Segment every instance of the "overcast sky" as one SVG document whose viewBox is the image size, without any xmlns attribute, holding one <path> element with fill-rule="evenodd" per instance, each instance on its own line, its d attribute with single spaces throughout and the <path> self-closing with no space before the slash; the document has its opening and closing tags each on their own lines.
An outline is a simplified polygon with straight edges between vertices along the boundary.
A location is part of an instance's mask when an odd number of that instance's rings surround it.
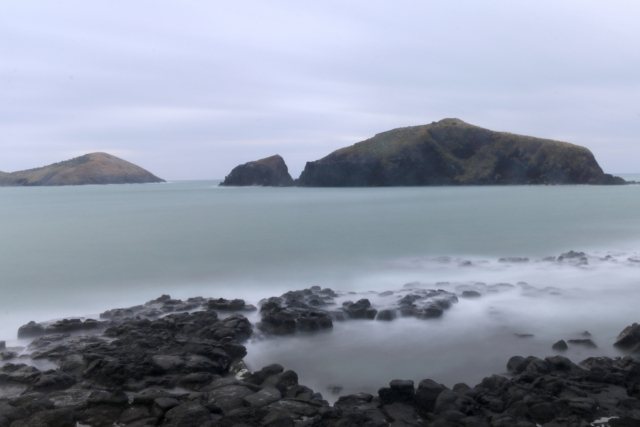
<svg viewBox="0 0 640 427">
<path fill-rule="evenodd" d="M 561 140 L 589 147 L 607 173 L 640 172 L 640 1 L 505 1 L 374 1 L 279 1 L 211 0 L 193 1 L 104 1 L 2 0 L 0 8 L 0 170 L 8 172 L 40 166 L 95 151 L 105 151 L 131 161 L 168 180 L 223 178 L 236 165 L 278 153 L 284 157 L 295 179 L 308 161 L 316 160 L 337 149 L 393 128 L 424 124 L 451 116 L 490 129 Z"/>
</svg>

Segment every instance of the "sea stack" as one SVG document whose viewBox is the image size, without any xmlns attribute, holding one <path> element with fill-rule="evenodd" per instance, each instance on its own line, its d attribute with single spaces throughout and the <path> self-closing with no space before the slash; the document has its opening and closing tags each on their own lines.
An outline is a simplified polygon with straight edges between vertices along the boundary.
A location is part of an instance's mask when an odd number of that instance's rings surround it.
<svg viewBox="0 0 640 427">
<path fill-rule="evenodd" d="M 55 186 L 101 184 L 121 184 L 166 182 L 143 168 L 112 155 L 100 152 L 96 152 L 46 166 L 28 170 L 10 173 L 0 172 L 0 186 Z"/>
<path fill-rule="evenodd" d="M 278 155 L 274 155 L 263 159 L 246 163 L 235 167 L 220 185 L 223 186 L 273 186 L 277 187 L 292 186 L 294 182 L 288 171 L 288 168 L 282 157 Z"/>
<path fill-rule="evenodd" d="M 319 160 L 308 163 L 297 182 L 298 186 L 325 187 L 404 186 L 447 185 L 561 184 L 625 184 L 625 180 L 604 173 L 588 148 L 564 142 L 488 130 L 468 124 L 458 119 L 445 119 L 428 125 L 400 128 L 377 134 L 372 138 L 338 150 Z"/>
</svg>

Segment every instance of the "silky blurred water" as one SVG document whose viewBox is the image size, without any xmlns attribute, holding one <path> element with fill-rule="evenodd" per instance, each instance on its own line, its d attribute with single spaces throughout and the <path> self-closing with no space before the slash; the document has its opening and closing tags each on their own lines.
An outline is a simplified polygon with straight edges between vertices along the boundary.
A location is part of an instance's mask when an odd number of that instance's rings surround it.
<svg viewBox="0 0 640 427">
<path fill-rule="evenodd" d="M 142 303 L 165 293 L 176 297 L 241 297 L 255 304 L 264 297 L 316 285 L 349 292 L 397 290 L 408 282 L 419 281 L 427 288 L 448 280 L 452 291 L 461 284 L 525 281 L 538 289 L 550 286 L 563 290 L 558 296 L 542 292 L 531 296 L 521 289 L 461 302 L 436 321 L 404 319 L 388 324 L 352 322 L 337 325 L 329 335 L 250 342 L 248 362 L 256 369 L 267 363 L 287 362 L 298 371 L 308 367 L 308 384 L 323 376 L 318 388 L 351 374 L 353 387 L 372 387 L 371 372 L 384 370 L 384 379 L 399 376 L 418 380 L 429 375 L 447 382 L 477 376 L 480 369 L 500 369 L 506 362 L 502 353 L 548 352 L 551 343 L 587 328 L 603 342 L 598 352 L 612 354 L 611 342 L 624 326 L 640 320 L 634 305 L 640 295 L 640 265 L 627 260 L 640 251 L 640 186 L 535 186 L 375 188 L 219 188 L 217 180 L 159 184 L 68 187 L 0 188 L 0 339 L 14 344 L 17 328 L 30 320 L 42 321 L 63 317 L 95 315 L 103 310 Z M 569 250 L 585 251 L 591 258 L 588 265 L 580 267 L 533 262 Z M 496 262 L 504 256 L 529 257 L 529 264 L 507 264 Z M 453 257 L 449 265 L 429 261 L 436 256 Z M 513 333 L 535 333 L 533 339 L 513 339 Z M 616 262 L 598 261 L 609 253 Z M 472 260 L 472 267 L 460 267 L 463 260 Z"/>
</svg>

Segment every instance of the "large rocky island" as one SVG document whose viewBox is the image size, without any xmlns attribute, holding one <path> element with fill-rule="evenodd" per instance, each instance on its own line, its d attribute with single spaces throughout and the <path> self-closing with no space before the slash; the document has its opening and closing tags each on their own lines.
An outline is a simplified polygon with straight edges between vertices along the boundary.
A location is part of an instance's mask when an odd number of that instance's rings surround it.
<svg viewBox="0 0 640 427">
<path fill-rule="evenodd" d="M 587 148 L 564 142 L 488 130 L 464 122 L 458 119 L 445 119 L 426 125 L 400 128 L 377 134 L 372 138 L 338 150 L 319 160 L 307 163 L 305 169 L 295 183 L 299 186 L 318 187 L 407 186 L 447 185 L 564 184 L 625 184 L 624 179 L 604 173 L 591 152 Z M 258 182 L 249 175 L 252 170 L 245 167 L 249 164 L 235 168 L 223 185 L 272 185 Z M 228 179 L 233 175 L 233 181 Z"/>
<path fill-rule="evenodd" d="M 9 173 L 0 172 L 0 186 L 54 186 L 100 184 L 152 183 L 166 182 L 140 167 L 110 154 L 98 152 L 85 155 L 39 168 Z"/>
</svg>

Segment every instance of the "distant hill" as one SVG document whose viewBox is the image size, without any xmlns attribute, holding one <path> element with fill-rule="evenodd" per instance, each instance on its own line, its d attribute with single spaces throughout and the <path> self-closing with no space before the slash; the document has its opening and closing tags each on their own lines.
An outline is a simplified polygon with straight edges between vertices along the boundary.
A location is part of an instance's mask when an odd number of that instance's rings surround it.
<svg viewBox="0 0 640 427">
<path fill-rule="evenodd" d="M 256 161 L 252 161 L 235 167 L 220 185 L 223 186 L 292 186 L 294 182 L 282 157 L 278 155 L 276 155 Z"/>
<path fill-rule="evenodd" d="M 65 161 L 38 168 L 10 173 L 0 172 L 0 186 L 53 186 L 99 184 L 159 183 L 157 182 L 166 182 L 142 168 L 112 155 L 105 153 L 98 152 L 88 154 Z"/>
<path fill-rule="evenodd" d="M 400 128 L 377 134 L 372 138 L 338 150 L 319 160 L 307 164 L 296 184 L 300 186 L 335 187 L 356 186 L 475 185 L 510 184 L 624 184 L 625 180 L 604 173 L 588 148 L 564 142 L 488 130 L 468 124 L 458 119 L 445 119 L 428 125 Z"/>
</svg>

